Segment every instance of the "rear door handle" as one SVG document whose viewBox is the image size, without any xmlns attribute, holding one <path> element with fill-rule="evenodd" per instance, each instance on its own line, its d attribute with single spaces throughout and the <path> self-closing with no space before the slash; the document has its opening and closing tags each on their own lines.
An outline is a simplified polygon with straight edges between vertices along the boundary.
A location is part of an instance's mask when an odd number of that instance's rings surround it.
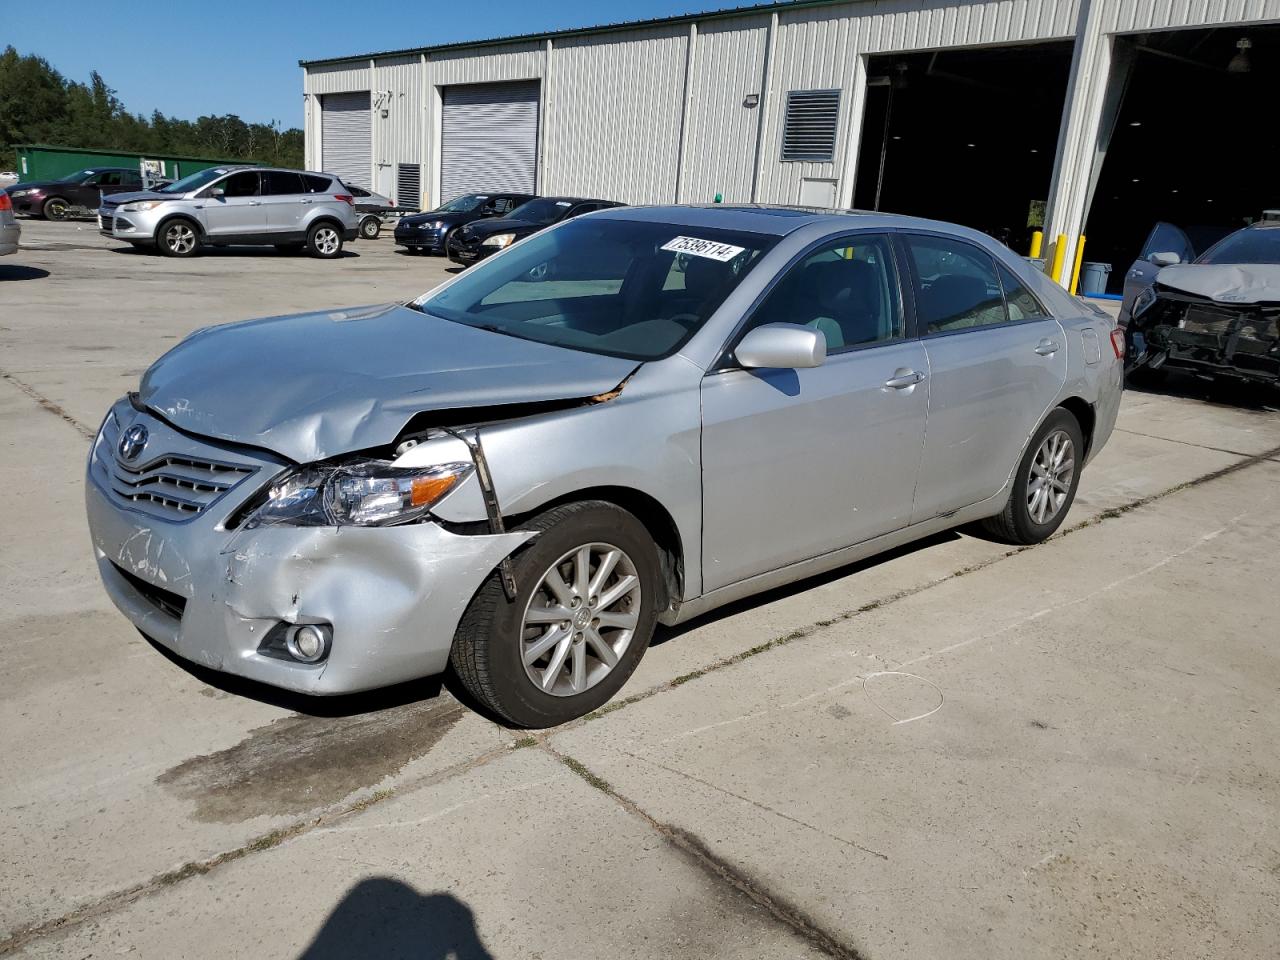
<svg viewBox="0 0 1280 960">
<path fill-rule="evenodd" d="M 906 368 L 899 368 L 891 378 L 885 381 L 884 386 L 891 389 L 904 389 L 920 383 L 926 378 L 924 373 Z"/>
<path fill-rule="evenodd" d="M 261 201 L 254 200 L 250 200 L 248 205 L 257 206 L 261 205 Z"/>
<path fill-rule="evenodd" d="M 1034 350 L 1039 356 L 1051 356 L 1057 352 L 1060 348 L 1059 344 L 1053 340 L 1046 338 L 1041 340 Z"/>
</svg>

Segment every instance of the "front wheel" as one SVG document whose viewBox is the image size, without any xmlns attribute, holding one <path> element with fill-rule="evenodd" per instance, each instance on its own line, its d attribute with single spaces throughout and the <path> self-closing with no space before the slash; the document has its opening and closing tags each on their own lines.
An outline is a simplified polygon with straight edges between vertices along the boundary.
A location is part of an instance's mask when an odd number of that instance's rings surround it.
<svg viewBox="0 0 1280 960">
<path fill-rule="evenodd" d="M 1015 473 L 1010 499 L 1002 513 L 983 522 L 987 530 L 1006 542 L 1027 545 L 1041 542 L 1053 534 L 1063 522 L 1074 500 L 1083 463 L 1084 445 L 1081 429 L 1075 417 L 1065 409 L 1058 408 L 1049 415 L 1033 437 Z"/>
<path fill-rule="evenodd" d="M 306 246 L 312 256 L 324 259 L 336 258 L 341 252 L 343 241 L 339 229 L 331 223 L 324 222 L 311 226 L 307 235 Z"/>
<path fill-rule="evenodd" d="M 517 596 L 509 602 L 496 571 L 473 598 L 458 628 L 449 661 L 467 690 L 482 704 L 519 727 L 548 728 L 579 717 L 608 702 L 632 674 L 648 646 L 656 621 L 661 578 L 657 547 L 636 516 L 606 501 L 591 501 L 554 507 L 519 528 L 540 533 L 531 545 L 512 557 Z"/>
<path fill-rule="evenodd" d="M 199 251 L 200 239 L 197 230 L 191 222 L 184 220 L 172 220 L 162 226 L 158 240 L 158 248 L 166 256 L 181 258 L 192 256 Z"/>
<path fill-rule="evenodd" d="M 381 221 L 376 216 L 369 216 L 360 221 L 359 230 L 361 238 L 371 240 L 376 239 L 380 235 L 381 225 Z"/>
<path fill-rule="evenodd" d="M 46 219 L 53 221 L 62 221 L 67 219 L 70 215 L 71 207 L 68 201 L 61 197 L 51 197 L 44 202 L 42 212 Z"/>
</svg>

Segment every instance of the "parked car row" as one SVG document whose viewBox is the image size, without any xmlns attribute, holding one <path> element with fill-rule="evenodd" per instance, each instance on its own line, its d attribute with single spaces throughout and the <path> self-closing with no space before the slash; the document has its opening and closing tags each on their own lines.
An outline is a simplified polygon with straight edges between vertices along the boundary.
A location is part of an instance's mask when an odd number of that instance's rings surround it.
<svg viewBox="0 0 1280 960">
<path fill-rule="evenodd" d="M 457 197 L 433 211 L 402 218 L 395 230 L 395 243 L 411 253 L 440 253 L 467 267 L 503 249 L 517 241 L 555 224 L 597 210 L 623 206 L 615 201 L 578 197 L 540 197 L 517 193 L 476 193 Z"/>
</svg>

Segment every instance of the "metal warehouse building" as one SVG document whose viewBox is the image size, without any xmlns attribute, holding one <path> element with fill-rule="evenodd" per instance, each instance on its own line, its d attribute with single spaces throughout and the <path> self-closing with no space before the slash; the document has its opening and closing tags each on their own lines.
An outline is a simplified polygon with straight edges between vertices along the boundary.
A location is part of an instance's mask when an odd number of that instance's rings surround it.
<svg viewBox="0 0 1280 960">
<path fill-rule="evenodd" d="M 1261 135 L 1280 88 L 1280 0 L 803 0 L 728 11 L 316 61 L 303 61 L 307 163 L 410 203 L 431 206 L 464 192 L 505 189 L 601 197 L 632 203 L 723 201 L 853 206 L 932 216 L 971 224 L 1024 249 L 1031 229 L 1043 224 L 1050 264 L 1059 256 L 1065 283 L 1079 239 L 1087 233 L 1090 260 L 1129 257 L 1155 221 L 1234 224 L 1280 203 Z"/>
</svg>

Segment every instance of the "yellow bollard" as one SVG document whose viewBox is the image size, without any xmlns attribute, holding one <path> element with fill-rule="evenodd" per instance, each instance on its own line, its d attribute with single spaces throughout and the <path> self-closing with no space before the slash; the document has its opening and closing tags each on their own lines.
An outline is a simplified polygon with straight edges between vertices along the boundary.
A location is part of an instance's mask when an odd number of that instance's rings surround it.
<svg viewBox="0 0 1280 960">
<path fill-rule="evenodd" d="M 1035 230 L 1031 236 L 1031 245 L 1029 255 L 1030 259 L 1039 259 L 1042 253 L 1043 231 Z"/>
<path fill-rule="evenodd" d="M 1070 293 L 1074 296 L 1077 292 L 1082 263 L 1083 251 L 1086 239 L 1084 235 L 1080 235 L 1075 253 L 1073 269 L 1070 287 Z"/>
<path fill-rule="evenodd" d="M 1050 272 L 1050 275 L 1054 282 L 1061 283 L 1062 273 L 1064 264 L 1066 236 L 1060 233 L 1056 238 L 1054 248 Z"/>
</svg>

